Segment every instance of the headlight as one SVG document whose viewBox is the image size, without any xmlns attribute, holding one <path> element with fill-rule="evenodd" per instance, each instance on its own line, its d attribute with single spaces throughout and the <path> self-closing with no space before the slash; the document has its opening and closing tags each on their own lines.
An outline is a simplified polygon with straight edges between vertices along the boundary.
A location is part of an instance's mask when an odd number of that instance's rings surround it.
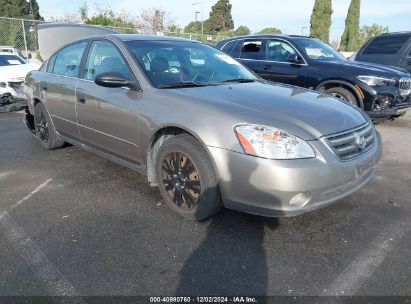
<svg viewBox="0 0 411 304">
<path fill-rule="evenodd" d="M 246 154 L 252 155 L 264 158 L 273 159 L 292 159 L 311 158 L 315 157 L 315 153 L 311 146 L 305 141 L 283 130 L 271 127 L 256 125 L 237 125 L 234 129 L 238 139 Z"/>
<path fill-rule="evenodd" d="M 5 88 L 7 85 L 8 84 L 4 82 L 0 82 L 0 88 Z"/>
<path fill-rule="evenodd" d="M 358 76 L 357 79 L 370 86 L 393 86 L 396 84 L 396 80 L 394 79 L 380 77 L 374 76 Z"/>
</svg>

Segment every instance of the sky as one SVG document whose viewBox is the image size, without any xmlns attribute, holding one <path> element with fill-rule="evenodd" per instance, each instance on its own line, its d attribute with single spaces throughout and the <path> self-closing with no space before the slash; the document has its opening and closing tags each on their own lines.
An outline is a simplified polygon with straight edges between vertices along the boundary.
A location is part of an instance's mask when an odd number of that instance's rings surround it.
<svg viewBox="0 0 411 304">
<path fill-rule="evenodd" d="M 308 34 L 312 9 L 314 4 L 314 0 L 255 0 L 251 1 L 243 0 L 230 0 L 235 27 L 246 24 L 253 33 L 267 27 L 277 27 L 287 34 Z M 108 6 L 117 11 L 123 10 L 131 14 L 139 15 L 141 9 L 158 8 L 168 11 L 176 23 L 183 27 L 195 19 L 195 11 L 201 11 L 201 5 L 192 5 L 196 2 L 201 2 L 204 14 L 204 19 L 208 18 L 211 7 L 218 0 L 151 0 L 147 1 L 127 0 L 110 1 L 106 0 L 87 0 L 88 6 L 91 14 L 95 5 Z M 361 0 L 361 17 L 360 22 L 361 26 L 376 23 L 389 27 L 391 31 L 398 31 L 411 30 L 411 0 Z M 40 13 L 46 20 L 53 17 L 76 12 L 85 0 L 37 0 L 40 7 Z M 350 0 L 333 0 L 333 10 L 330 40 L 339 39 L 344 29 L 344 23 Z M 201 19 L 201 13 L 198 18 Z"/>
</svg>

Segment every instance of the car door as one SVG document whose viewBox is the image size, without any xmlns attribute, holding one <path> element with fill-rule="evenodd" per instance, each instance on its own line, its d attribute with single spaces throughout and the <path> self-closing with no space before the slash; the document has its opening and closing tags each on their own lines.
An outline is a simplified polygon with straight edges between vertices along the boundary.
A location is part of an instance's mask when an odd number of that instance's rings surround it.
<svg viewBox="0 0 411 304">
<path fill-rule="evenodd" d="M 40 87 L 43 93 L 44 102 L 51 117 L 56 130 L 63 135 L 75 139 L 79 139 L 79 134 L 77 126 L 75 89 L 78 81 L 81 60 L 88 42 L 79 42 L 68 46 L 62 49 L 49 60 L 49 64 L 47 68 L 48 76 L 45 81 L 40 81 Z"/>
<path fill-rule="evenodd" d="M 99 74 L 113 72 L 120 74 L 127 78 L 135 78 L 119 48 L 110 41 L 106 40 L 94 40 L 90 45 L 87 56 L 82 77 L 79 81 L 76 89 L 77 111 L 78 124 L 82 142 L 89 146 L 117 157 L 137 163 L 141 163 L 142 159 L 139 159 L 138 146 L 139 132 L 138 128 L 139 116 L 139 110 L 142 93 L 125 87 L 119 88 L 112 88 L 99 86 L 94 81 Z"/>
<path fill-rule="evenodd" d="M 264 45 L 264 49 L 263 60 L 259 74 L 263 78 L 271 81 L 289 84 L 304 87 L 307 71 L 307 65 L 300 53 L 287 41 L 280 39 L 272 38 L 274 39 L 268 39 Z"/>
<path fill-rule="evenodd" d="M 235 56 L 237 60 L 243 64 L 253 71 L 258 74 L 261 69 L 261 65 L 262 61 L 261 61 L 263 54 L 263 39 L 246 39 L 242 41 L 240 52 L 239 56 Z"/>
<path fill-rule="evenodd" d="M 402 60 L 402 64 L 403 68 L 407 70 L 410 74 L 411 72 L 411 40 L 410 38 L 409 46 L 403 59 Z"/>
</svg>

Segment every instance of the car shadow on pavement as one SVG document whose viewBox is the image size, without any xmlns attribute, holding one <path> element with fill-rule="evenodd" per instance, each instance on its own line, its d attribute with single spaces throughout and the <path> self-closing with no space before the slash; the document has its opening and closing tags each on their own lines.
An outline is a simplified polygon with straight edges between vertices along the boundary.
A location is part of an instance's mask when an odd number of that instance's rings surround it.
<svg viewBox="0 0 411 304">
<path fill-rule="evenodd" d="M 265 250 L 263 246 L 264 238 L 264 232 L 266 228 L 273 230 L 278 226 L 278 220 L 240 213 L 228 210 L 224 210 L 208 221 L 207 233 L 205 238 L 197 249 L 195 249 L 185 263 L 180 273 L 180 281 L 176 291 L 176 295 L 195 296 L 241 296 L 261 296 L 266 295 L 267 289 L 268 275 Z M 247 230 L 237 228 L 247 226 Z"/>
<path fill-rule="evenodd" d="M 278 219 L 259 216 L 224 209 L 219 213 L 202 223 L 207 226 L 206 235 L 203 241 L 189 256 L 180 272 L 180 280 L 176 292 L 177 296 L 263 296 L 267 294 L 268 276 L 266 251 L 263 245 L 265 231 L 273 231 L 278 227 L 279 223 Z M 252 187 L 253 172 L 257 170 L 258 165 L 256 161 L 255 165 L 248 163 L 246 169 L 248 174 L 242 174 L 244 181 L 248 181 L 248 187 Z M 239 168 L 232 162 L 228 160 L 228 169 L 231 174 L 236 174 Z"/>
</svg>

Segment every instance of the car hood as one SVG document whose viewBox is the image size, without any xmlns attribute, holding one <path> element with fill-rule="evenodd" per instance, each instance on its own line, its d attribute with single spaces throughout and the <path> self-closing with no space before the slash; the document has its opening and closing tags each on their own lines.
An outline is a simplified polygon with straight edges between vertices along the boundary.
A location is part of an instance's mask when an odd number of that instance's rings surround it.
<svg viewBox="0 0 411 304">
<path fill-rule="evenodd" d="M 368 120 L 363 112 L 348 104 L 325 94 L 292 86 L 259 82 L 252 83 L 239 83 L 227 85 L 208 86 L 197 88 L 173 89 L 176 94 L 183 95 L 192 99 L 200 99 L 208 103 L 221 104 L 232 115 L 241 114 L 240 117 L 245 117 L 246 121 L 238 121 L 239 124 L 244 122 L 269 125 L 287 130 L 306 140 L 313 140 L 326 135 L 332 134 L 354 128 L 367 122 Z"/>
<path fill-rule="evenodd" d="M 28 63 L 30 64 L 24 64 L 5 66 L 0 67 L 0 81 L 5 82 L 14 81 L 18 82 L 20 81 L 24 81 L 24 80 L 26 76 L 30 71 L 37 70 L 38 66 Z"/>
<path fill-rule="evenodd" d="M 355 73 L 360 73 L 364 75 L 368 75 L 386 77 L 394 77 L 398 78 L 405 77 L 409 76 L 406 71 L 401 69 L 397 67 L 392 67 L 378 64 L 374 63 L 362 62 L 346 60 L 347 61 L 340 61 L 336 62 L 332 61 L 328 62 L 322 62 L 319 64 L 326 66 L 331 66 L 335 68 L 340 69 L 343 67 L 357 72 Z M 352 76 L 357 76 L 356 74 Z"/>
</svg>

